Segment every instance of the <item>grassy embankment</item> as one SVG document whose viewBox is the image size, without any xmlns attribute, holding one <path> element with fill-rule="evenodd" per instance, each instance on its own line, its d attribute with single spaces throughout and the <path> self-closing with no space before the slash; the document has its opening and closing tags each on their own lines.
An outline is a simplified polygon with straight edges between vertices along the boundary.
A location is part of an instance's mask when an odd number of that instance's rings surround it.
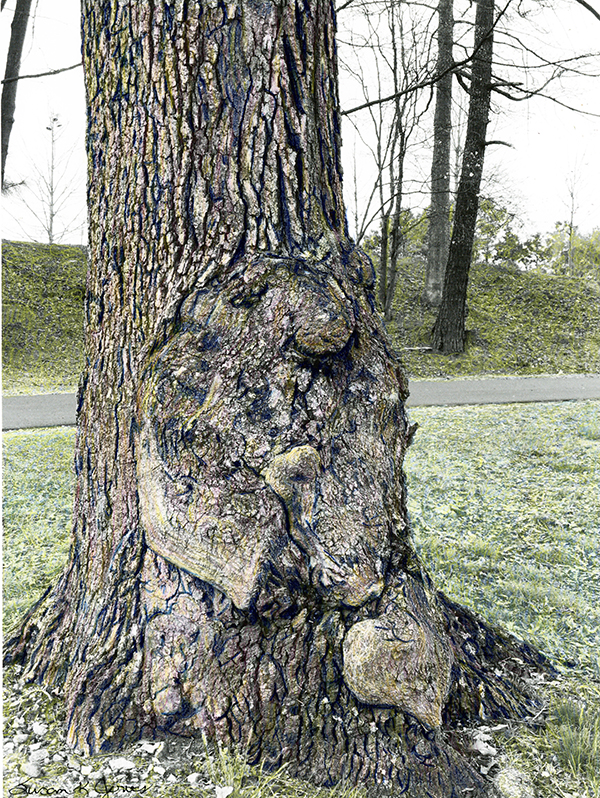
<svg viewBox="0 0 600 798">
<path fill-rule="evenodd" d="M 4 241 L 2 256 L 2 333 L 3 393 L 7 395 L 75 392 L 83 364 L 82 345 L 84 284 L 87 265 L 85 248 L 75 246 L 45 245 Z"/>
<path fill-rule="evenodd" d="M 401 275 L 395 305 L 395 319 L 388 327 L 412 378 L 470 376 L 486 374 L 595 373 L 600 372 L 600 286 L 572 279 L 523 273 L 512 269 L 480 266 L 474 267 L 470 281 L 467 348 L 464 354 L 449 357 L 425 352 L 415 348 L 427 346 L 434 316 L 421 305 L 420 298 L 423 282 L 422 266 L 415 264 L 414 270 Z M 75 391 L 82 364 L 82 325 L 86 251 L 80 247 L 72 247 L 3 242 L 3 390 L 6 395 Z"/>
<path fill-rule="evenodd" d="M 395 319 L 387 325 L 405 363 L 409 376 L 415 378 L 459 377 L 483 375 L 526 375 L 568 373 L 600 373 L 600 286 L 593 282 L 585 283 L 578 279 L 521 272 L 513 267 L 475 265 L 471 270 L 467 300 L 467 345 L 464 354 L 447 356 L 433 354 L 417 348 L 429 346 L 435 314 L 421 305 L 421 294 L 424 281 L 423 265 L 418 262 L 400 276 L 393 308 Z"/>
<path fill-rule="evenodd" d="M 600 476 L 600 402 L 543 405 L 416 409 L 410 415 L 422 425 L 406 461 L 415 542 L 437 585 L 452 597 L 542 648 L 560 668 L 561 679 L 545 688 L 550 704 L 548 725 L 536 731 L 512 725 L 480 730 L 480 737 L 495 753 L 481 756 L 481 765 L 505 785 L 521 783 L 519 796 L 597 798 L 600 793 L 600 566 L 597 488 Z M 110 780 L 145 787 L 155 796 L 228 795 L 226 787 L 234 787 L 233 797 L 317 796 L 319 791 L 278 776 L 273 780 L 250 773 L 239 758 L 225 754 L 210 765 L 201 754 L 197 760 L 176 750 L 151 751 L 136 747 L 119 754 L 135 766 L 122 772 L 106 756 L 87 760 L 67 752 L 62 732 L 60 703 L 39 688 L 22 688 L 8 675 L 5 738 L 9 742 L 6 775 L 10 782 L 25 778 L 19 767 L 32 758 L 37 742 L 49 753 L 38 786 L 66 785 L 67 793 L 103 774 Z M 520 365 L 504 370 L 521 373 L 598 370 L 598 298 L 591 287 L 564 301 L 557 289 L 576 291 L 572 282 L 499 272 L 497 281 L 483 271 L 491 293 L 471 301 L 471 314 L 497 313 L 489 331 L 480 323 L 465 356 L 449 359 L 409 352 L 409 372 L 414 376 L 439 376 L 442 363 L 447 373 L 473 374 L 499 372 L 500 352 L 516 351 L 508 332 L 527 316 L 525 309 L 508 299 L 511 290 L 527 293 L 538 315 L 526 326 Z M 5 620 L 8 628 L 57 576 L 67 556 L 73 484 L 71 467 L 74 431 L 53 429 L 5 433 Z M 28 286 L 38 248 L 33 245 L 22 271 L 13 259 L 6 294 L 16 310 L 9 318 L 9 343 L 23 340 L 23 352 L 14 347 L 5 391 L 11 392 L 73 390 L 80 364 L 81 281 L 73 290 L 72 278 L 84 275 L 80 249 L 59 248 L 72 274 L 65 283 L 51 257 Z M 421 335 L 429 323 L 424 315 L 420 329 L 414 321 L 406 345 L 424 344 Z M 36 298 L 46 303 L 27 319 L 18 312 Z M 43 335 L 50 335 L 62 352 L 58 360 Z M 581 341 L 575 353 L 561 338 Z M 544 312 L 544 290 L 553 298 Z M 7 253 L 16 258 L 17 246 Z"/>
</svg>

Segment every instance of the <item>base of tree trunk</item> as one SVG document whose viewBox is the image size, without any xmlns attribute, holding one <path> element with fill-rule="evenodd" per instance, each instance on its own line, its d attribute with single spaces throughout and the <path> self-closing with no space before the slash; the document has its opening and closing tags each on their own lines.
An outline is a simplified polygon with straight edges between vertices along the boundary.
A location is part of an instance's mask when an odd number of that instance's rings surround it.
<svg viewBox="0 0 600 798">
<path fill-rule="evenodd" d="M 77 748 L 89 748 L 89 740 L 78 736 L 78 713 L 93 714 L 106 690 L 114 694 L 102 716 L 95 715 L 92 725 L 103 729 L 102 750 L 112 750 L 139 739 L 164 739 L 173 736 L 193 737 L 201 735 L 247 752 L 248 761 L 274 770 L 286 764 L 288 774 L 326 788 L 342 782 L 367 787 L 369 798 L 404 795 L 408 798 L 450 798 L 464 795 L 492 797 L 497 795 L 492 783 L 480 774 L 469 752 L 461 748 L 460 727 L 501 721 L 539 718 L 544 708 L 532 685 L 534 673 L 555 674 L 551 665 L 537 650 L 490 626 L 440 593 L 435 594 L 453 655 L 450 686 L 438 729 L 395 707 L 362 703 L 349 689 L 344 678 L 343 637 L 359 621 L 378 616 L 378 601 L 359 609 L 324 609 L 319 603 L 304 609 L 262 606 L 260 616 L 240 611 L 218 591 L 148 552 L 143 570 L 147 589 L 155 578 L 164 589 L 162 605 L 154 598 L 143 633 L 146 664 L 133 677 L 129 663 L 119 663 L 132 696 L 127 705 L 113 672 L 91 673 L 84 694 L 72 700 L 63 673 L 41 671 L 37 655 L 47 636 L 43 627 L 60 608 L 47 603 L 46 612 L 32 612 L 22 634 L 7 643 L 5 664 L 22 663 L 23 679 L 65 689 L 70 742 Z"/>
<path fill-rule="evenodd" d="M 433 351 L 437 353 L 447 354 L 460 353 L 464 352 L 466 335 L 464 327 L 464 322 L 452 323 L 454 319 L 448 319 L 442 303 L 439 310 L 437 319 L 432 330 L 431 339 L 431 346 Z"/>
</svg>

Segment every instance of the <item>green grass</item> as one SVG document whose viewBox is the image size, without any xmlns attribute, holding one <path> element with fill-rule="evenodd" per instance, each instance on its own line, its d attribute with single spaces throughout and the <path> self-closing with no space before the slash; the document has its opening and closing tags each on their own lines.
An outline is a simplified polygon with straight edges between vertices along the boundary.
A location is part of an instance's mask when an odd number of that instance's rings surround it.
<svg viewBox="0 0 600 798">
<path fill-rule="evenodd" d="M 567 373 L 598 373 L 600 369 L 600 286 L 596 283 L 570 278 L 521 272 L 514 268 L 476 264 L 471 268 L 467 301 L 467 341 L 465 353 L 458 355 L 437 355 L 414 347 L 428 347 L 435 314 L 420 303 L 424 277 L 423 266 L 416 260 L 400 278 L 393 307 L 394 320 L 389 323 L 388 328 L 404 361 L 408 373 L 412 378 L 461 377 L 485 374 L 520 375 Z"/>
<path fill-rule="evenodd" d="M 3 393 L 10 395 L 76 391 L 78 378 L 83 366 L 83 305 L 86 265 L 85 249 L 78 246 L 48 245 L 4 241 L 2 248 L 2 318 Z"/>
<path fill-rule="evenodd" d="M 564 675 L 546 690 L 551 709 L 546 726 L 539 731 L 510 727 L 497 733 L 496 743 L 504 752 L 504 761 L 524 774 L 538 798 L 598 798 L 600 794 L 600 524 L 598 486 L 600 482 L 600 402 L 567 403 L 412 409 L 410 417 L 421 425 L 405 462 L 409 488 L 408 499 L 417 548 L 437 586 L 456 600 L 543 650 Z"/>
<path fill-rule="evenodd" d="M 496 767 L 524 774 L 539 798 L 598 798 L 599 790 L 600 663 L 600 521 L 598 515 L 598 485 L 600 481 L 600 402 L 560 403 L 413 409 L 409 415 L 421 425 L 406 459 L 410 510 L 417 547 L 437 585 L 453 598 L 541 648 L 558 666 L 562 678 L 544 688 L 551 706 L 547 726 L 537 730 L 514 725 L 490 731 L 499 750 Z M 67 553 L 70 521 L 73 430 L 60 429 L 5 433 L 5 605 L 7 626 L 14 625 L 22 611 L 56 578 Z M 320 795 L 317 790 L 277 774 L 277 778 L 249 769 L 237 752 L 214 752 L 212 776 L 207 770 L 190 794 L 215 796 L 214 786 L 234 786 L 233 798 L 254 794 L 254 798 Z M 13 750 L 8 761 L 13 770 L 22 759 L 24 746 L 36 738 L 31 725 L 41 715 L 51 727 L 43 743 L 60 754 L 64 749 L 56 700 L 37 688 L 26 688 L 9 682 L 8 737 L 15 740 L 17 717 L 22 716 L 27 741 Z M 153 758 L 134 747 L 121 755 L 135 759 L 139 773 L 152 783 L 152 795 L 188 795 L 187 776 L 195 770 L 187 753 L 173 751 L 165 772 L 176 777 L 172 785 L 152 781 L 166 762 L 151 770 Z M 58 778 L 74 777 L 67 759 L 54 763 Z M 96 771 L 108 759 L 91 760 Z"/>
<path fill-rule="evenodd" d="M 3 525 L 4 529 L 3 546 L 4 570 L 3 574 L 4 628 L 30 606 L 55 579 L 62 568 L 68 553 L 74 486 L 73 464 L 74 428 L 50 428 L 42 430 L 30 430 L 4 433 L 3 460 Z"/>
<path fill-rule="evenodd" d="M 600 482 L 600 441 L 595 435 L 600 407 L 598 402 L 569 403 L 413 409 L 410 416 L 421 424 L 405 462 L 409 485 L 409 507 L 418 548 L 440 589 L 485 616 L 494 618 L 510 631 L 528 639 L 557 660 L 575 664 L 600 679 L 600 519 L 598 511 L 598 486 Z"/>
<path fill-rule="evenodd" d="M 471 270 L 467 320 L 468 338 L 465 354 L 448 356 L 431 354 L 414 348 L 428 346 L 435 315 L 420 304 L 424 279 L 423 266 L 417 259 L 400 277 L 394 305 L 394 320 L 387 326 L 412 378 L 474 376 L 485 374 L 596 373 L 600 370 L 600 289 L 598 285 L 580 280 L 521 272 L 511 268 L 476 265 Z M 83 362 L 83 303 L 86 263 L 85 250 L 80 247 L 11 242 L 3 242 L 3 390 L 6 395 L 75 391 Z"/>
</svg>

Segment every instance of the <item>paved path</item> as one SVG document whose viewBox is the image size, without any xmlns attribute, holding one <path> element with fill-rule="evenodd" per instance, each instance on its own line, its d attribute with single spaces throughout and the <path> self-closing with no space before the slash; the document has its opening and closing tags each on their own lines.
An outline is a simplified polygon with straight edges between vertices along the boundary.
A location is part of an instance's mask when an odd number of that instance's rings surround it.
<svg viewBox="0 0 600 798">
<path fill-rule="evenodd" d="M 502 377 L 483 379 L 443 380 L 417 380 L 409 382 L 411 394 L 407 403 L 408 407 L 440 405 L 463 405 L 526 402 L 542 402 L 593 399 L 600 399 L 600 375 L 561 375 L 540 377 Z M 48 395 L 7 397 L 2 400 L 2 430 L 69 425 L 75 425 L 76 394 L 50 394 Z"/>
</svg>

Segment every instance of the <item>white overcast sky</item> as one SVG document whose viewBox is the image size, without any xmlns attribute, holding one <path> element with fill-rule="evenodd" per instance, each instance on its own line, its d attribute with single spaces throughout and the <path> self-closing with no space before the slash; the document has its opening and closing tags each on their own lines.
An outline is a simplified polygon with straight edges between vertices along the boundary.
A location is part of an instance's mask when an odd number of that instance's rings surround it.
<svg viewBox="0 0 600 798">
<path fill-rule="evenodd" d="M 576 180 L 576 223 L 584 233 L 600 226 L 600 118 L 573 113 L 542 98 L 507 106 L 494 121 L 493 138 L 509 141 L 513 148 L 497 147 L 488 157 L 489 168 L 501 171 L 505 192 L 519 211 L 527 232 L 550 232 L 557 221 L 566 221 L 569 214 L 568 184 L 574 175 Z M 66 180 L 77 190 L 69 210 L 70 217 L 83 208 L 85 201 L 84 181 L 85 159 L 83 144 L 85 132 L 85 110 L 82 71 L 77 69 L 47 78 L 21 81 L 17 99 L 16 119 L 11 138 L 7 177 L 14 180 L 31 179 L 32 162 L 42 169 L 48 161 L 49 135 L 46 129 L 52 114 L 58 115 L 62 124 L 59 154 L 70 154 L 70 166 Z M 79 0 L 33 0 L 37 10 L 35 26 L 28 34 L 22 62 L 22 74 L 30 74 L 68 66 L 80 61 Z M 600 22 L 573 0 L 557 0 L 536 23 L 540 42 L 553 44 L 564 54 L 600 50 Z M 18 240 L 42 238 L 20 202 L 5 198 L 1 237 Z M 561 98 L 570 105 L 600 115 L 600 79 L 570 79 L 564 86 Z M 4 64 L 14 0 L 8 0 L 1 19 L 2 72 Z M 354 87 L 342 83 L 342 107 L 353 102 Z M 67 240 L 72 243 L 86 243 L 82 229 L 71 234 Z M 371 178 L 365 159 L 363 182 Z M 352 156 L 349 145 L 345 153 L 346 160 Z M 600 11 L 600 0 L 592 0 L 596 6 Z M 344 123 L 344 136 L 351 126 Z M 347 164 L 345 171 L 347 176 L 352 168 Z M 596 72 L 600 73 L 600 63 L 596 63 Z"/>
</svg>

